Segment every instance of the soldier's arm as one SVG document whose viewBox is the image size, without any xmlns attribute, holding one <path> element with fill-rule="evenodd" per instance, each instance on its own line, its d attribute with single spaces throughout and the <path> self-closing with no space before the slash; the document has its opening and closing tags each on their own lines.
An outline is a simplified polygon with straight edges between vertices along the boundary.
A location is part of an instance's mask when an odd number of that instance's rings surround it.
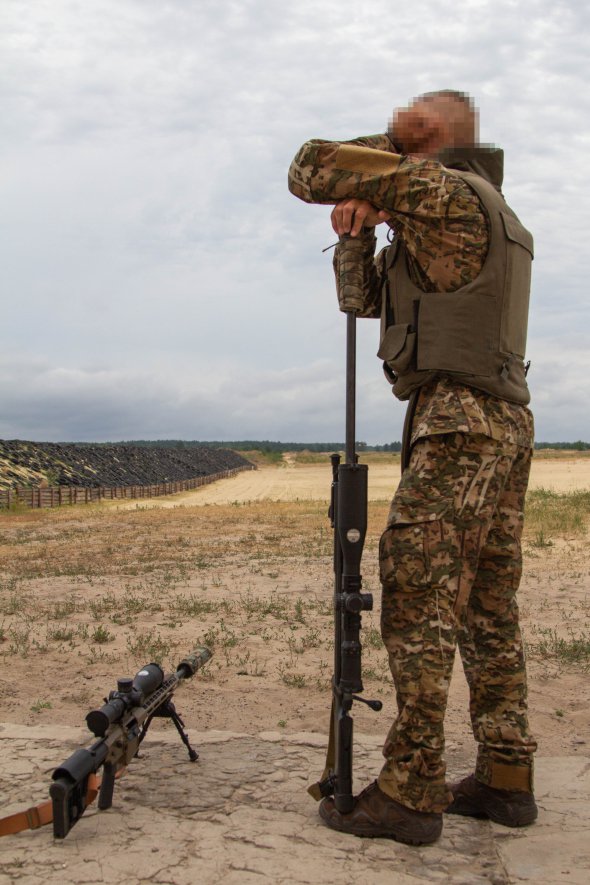
<svg viewBox="0 0 590 885">
<path fill-rule="evenodd" d="M 437 291 L 453 291 L 472 279 L 479 273 L 487 252 L 489 235 L 484 211 L 476 195 L 461 178 L 435 160 L 397 154 L 387 136 L 372 137 L 351 143 L 340 143 L 315 140 L 305 143 L 295 157 L 289 171 L 289 188 L 293 194 L 306 202 L 332 204 L 349 199 L 367 200 L 378 209 L 387 211 L 391 217 L 389 224 L 403 241 L 416 266 L 416 275 L 422 288 Z"/>
<path fill-rule="evenodd" d="M 348 190 L 344 181 L 342 193 L 338 193 L 334 188 L 335 181 L 329 186 L 326 179 L 335 171 L 334 162 L 339 149 L 350 147 L 379 153 L 380 157 L 393 153 L 394 149 L 392 143 L 387 135 L 380 134 L 372 136 L 367 136 L 344 142 L 333 142 L 320 139 L 313 139 L 305 143 L 296 154 L 289 168 L 288 177 L 289 191 L 307 203 L 333 204 L 348 197 L 356 197 L 360 199 L 369 199 L 368 196 L 352 192 L 349 184 Z M 351 178 L 349 173 L 344 178 Z"/>
</svg>

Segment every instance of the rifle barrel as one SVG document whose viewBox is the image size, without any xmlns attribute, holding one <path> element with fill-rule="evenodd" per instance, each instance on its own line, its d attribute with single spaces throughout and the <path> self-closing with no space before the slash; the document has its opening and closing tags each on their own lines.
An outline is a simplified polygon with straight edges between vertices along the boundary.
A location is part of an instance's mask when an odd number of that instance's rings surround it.
<svg viewBox="0 0 590 885">
<path fill-rule="evenodd" d="M 355 436 L 356 404 L 356 316 L 354 312 L 347 312 L 346 373 L 346 415 L 345 464 L 354 464 L 356 460 L 356 443 Z"/>
</svg>

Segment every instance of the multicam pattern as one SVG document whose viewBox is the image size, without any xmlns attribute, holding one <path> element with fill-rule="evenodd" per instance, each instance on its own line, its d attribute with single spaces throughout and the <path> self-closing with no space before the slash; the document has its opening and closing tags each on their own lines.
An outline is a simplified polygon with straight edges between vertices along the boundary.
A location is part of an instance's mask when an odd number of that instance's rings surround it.
<svg viewBox="0 0 590 885">
<path fill-rule="evenodd" d="M 458 383 L 449 376 L 443 375 L 420 389 L 412 430 L 412 444 L 425 436 L 455 431 L 479 434 L 522 447 L 532 448 L 534 439 L 534 425 L 532 413 L 526 406 L 512 403 Z"/>
<path fill-rule="evenodd" d="M 394 497 L 380 548 L 382 588 L 382 631 L 396 688 L 398 715 L 384 746 L 386 762 L 378 780 L 382 790 L 405 805 L 421 811 L 442 811 L 451 799 L 445 785 L 444 740 L 443 722 L 457 642 L 460 649 L 471 693 L 470 709 L 474 735 L 479 744 L 478 777 L 491 785 L 495 766 L 531 767 L 536 745 L 528 730 L 526 706 L 526 675 L 515 597 L 521 573 L 520 539 L 522 531 L 524 502 L 532 450 L 474 433 L 451 433 L 420 440 L 414 447 L 409 466 Z"/>
<path fill-rule="evenodd" d="M 532 789 L 532 760 L 536 745 L 528 730 L 525 668 L 515 597 L 521 574 L 520 538 L 533 439 L 533 417 L 528 409 L 467 387 L 443 374 L 421 390 L 413 423 L 411 460 L 395 496 L 380 551 L 383 588 L 382 631 L 396 688 L 399 714 L 383 747 L 386 761 L 378 781 L 382 790 L 403 804 L 421 811 L 442 811 L 452 798 L 445 785 L 443 724 L 456 644 L 460 649 L 470 688 L 472 727 L 479 746 L 476 775 L 483 783 L 510 789 Z M 323 141 L 308 142 L 295 157 L 288 176 L 291 191 L 306 202 L 333 203 L 345 198 L 365 199 L 392 214 L 390 226 L 407 251 L 410 278 L 425 292 L 452 292 L 476 278 L 487 253 L 490 232 L 478 199 L 463 181 L 437 162 L 395 155 L 386 135 L 348 142 L 349 148 Z M 337 247 L 334 260 L 340 306 L 366 317 L 380 317 L 388 249 L 374 259 L 374 230 L 363 231 L 354 249 L 345 242 Z"/>
<path fill-rule="evenodd" d="M 293 160 L 289 172 L 289 188 L 293 194 L 306 202 L 332 204 L 346 198 L 364 199 L 392 214 L 390 225 L 405 244 L 409 258 L 409 271 L 412 281 L 425 292 L 447 292 L 456 290 L 474 278 L 479 272 L 487 253 L 489 238 L 487 221 L 477 196 L 462 179 L 436 161 L 395 154 L 387 136 L 381 135 L 357 139 L 351 142 L 339 143 L 314 140 L 304 144 Z"/>
<path fill-rule="evenodd" d="M 380 312 L 381 293 L 380 284 L 373 258 L 376 240 L 372 229 L 362 229 L 360 236 L 342 238 L 336 248 L 333 265 L 336 278 L 336 288 L 340 310 L 345 311 L 353 311 L 359 316 L 378 316 Z M 370 298 L 370 293 L 374 293 L 372 302 Z"/>
<path fill-rule="evenodd" d="M 437 162 L 392 154 L 393 147 L 387 135 L 375 135 L 342 144 L 373 150 L 359 152 L 358 165 L 370 167 L 374 152 L 387 152 L 397 164 L 395 171 L 385 174 L 354 172 L 337 169 L 340 144 L 318 140 L 306 142 L 296 156 L 289 171 L 289 187 L 295 195 L 309 202 L 333 203 L 346 196 L 367 199 L 392 213 L 391 226 L 407 248 L 409 273 L 414 284 L 424 291 L 452 291 L 469 282 L 478 274 L 487 253 L 489 237 L 486 219 L 477 198 L 463 180 Z M 479 392 L 443 376 L 421 391 L 413 427 L 412 442 L 426 436 L 456 430 L 479 433 L 529 447 L 533 438 L 532 415 L 527 408 Z M 380 317 L 387 250 L 382 250 L 374 261 L 375 238 L 372 228 L 358 236 L 358 242 L 346 240 L 335 249 L 334 263 L 339 303 L 342 310 L 355 310 L 360 317 Z M 349 150 L 342 165 L 351 166 Z M 362 290 L 362 303 L 357 297 Z"/>
</svg>

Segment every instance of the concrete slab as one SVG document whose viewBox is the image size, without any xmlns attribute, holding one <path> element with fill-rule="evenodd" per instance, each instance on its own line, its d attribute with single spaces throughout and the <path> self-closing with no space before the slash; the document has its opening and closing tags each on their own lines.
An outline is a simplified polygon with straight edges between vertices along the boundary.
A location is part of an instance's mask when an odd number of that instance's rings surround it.
<svg viewBox="0 0 590 885">
<path fill-rule="evenodd" d="M 523 831 L 508 830 L 484 821 L 447 817 L 442 840 L 430 847 L 414 848 L 386 840 L 358 839 L 328 830 L 317 817 L 317 806 L 304 790 L 323 768 L 324 737 L 314 734 L 189 732 L 200 753 L 199 762 L 191 764 L 175 733 L 160 724 L 147 739 L 140 759 L 136 759 L 116 787 L 113 809 L 100 813 L 93 804 L 65 840 L 54 840 L 50 827 L 0 839 L 0 883 L 79 885 L 83 883 L 189 885 L 284 883 L 290 885 L 369 882 L 373 885 L 415 885 L 440 881 L 452 885 L 501 885 L 524 882 L 558 885 L 590 882 L 590 759 L 579 757 L 538 759 L 537 794 L 541 810 L 539 823 Z M 0 723 L 0 812 L 2 816 L 46 800 L 51 771 L 78 746 L 89 742 L 81 728 L 28 726 Z M 380 769 L 380 742 L 372 737 L 356 735 L 355 783 L 359 791 Z M 453 774 L 462 774 L 469 768 L 466 759 L 453 761 Z"/>
</svg>

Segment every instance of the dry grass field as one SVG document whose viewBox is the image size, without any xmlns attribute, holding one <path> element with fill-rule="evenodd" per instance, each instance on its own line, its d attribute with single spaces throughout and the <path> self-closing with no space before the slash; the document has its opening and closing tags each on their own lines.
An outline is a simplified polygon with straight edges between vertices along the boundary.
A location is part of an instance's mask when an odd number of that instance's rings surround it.
<svg viewBox="0 0 590 885">
<path fill-rule="evenodd" d="M 81 725 L 88 710 L 99 705 L 119 676 L 130 675 L 153 659 L 171 668 L 196 644 L 205 643 L 213 650 L 213 659 L 196 679 L 182 688 L 176 699 L 190 729 L 325 731 L 328 718 L 332 649 L 332 538 L 326 511 L 331 472 L 325 458 L 298 456 L 207 487 L 145 506 L 113 503 L 42 511 L 0 512 L 0 698 L 3 721 Z M 589 732 L 590 558 L 587 548 L 590 507 L 590 457 L 537 457 L 529 495 L 525 547 L 525 571 L 519 599 L 529 658 L 532 719 L 542 755 L 572 755 L 581 750 Z M 358 731 L 385 735 L 393 712 L 393 693 L 379 630 L 377 543 L 400 467 L 390 455 L 368 456 L 370 478 L 369 531 L 364 554 L 364 585 L 376 595 L 375 611 L 363 616 L 365 696 L 382 698 L 385 710 L 378 715 L 359 705 L 354 714 Z M 459 664 L 453 683 L 447 730 L 450 745 L 471 746 L 465 685 Z"/>
</svg>

